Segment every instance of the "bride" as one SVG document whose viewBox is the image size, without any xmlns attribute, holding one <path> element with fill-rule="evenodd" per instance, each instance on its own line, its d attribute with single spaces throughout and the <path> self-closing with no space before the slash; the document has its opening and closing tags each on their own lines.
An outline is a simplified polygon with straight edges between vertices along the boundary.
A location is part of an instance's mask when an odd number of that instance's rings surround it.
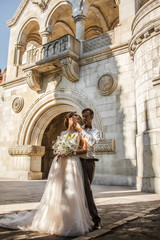
<svg viewBox="0 0 160 240">
<path fill-rule="evenodd" d="M 71 112 L 65 116 L 64 124 L 67 128 L 67 130 L 61 133 L 61 136 L 67 136 L 67 134 L 72 137 L 72 142 L 77 146 L 73 154 L 64 155 L 57 155 L 54 159 L 51 166 L 49 174 L 47 183 L 41 200 L 39 205 L 37 209 L 30 211 L 20 212 L 16 214 L 8 214 L 3 217 L 0 221 L 0 227 L 3 227 L 13 229 L 20 229 L 26 231 L 37 231 L 41 233 L 53 234 L 63 236 L 79 236 L 89 232 L 90 226 L 89 214 L 88 207 L 85 195 L 83 181 L 83 176 L 82 167 L 78 155 L 81 154 L 86 153 L 87 149 L 87 145 L 85 141 L 74 128 L 75 125 L 78 120 L 78 116 L 75 112 Z"/>
</svg>

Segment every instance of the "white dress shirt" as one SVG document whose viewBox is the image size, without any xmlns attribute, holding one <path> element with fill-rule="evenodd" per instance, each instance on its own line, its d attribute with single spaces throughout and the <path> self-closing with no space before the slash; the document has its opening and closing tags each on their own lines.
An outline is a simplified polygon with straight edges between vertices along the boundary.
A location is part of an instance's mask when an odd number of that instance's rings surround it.
<svg viewBox="0 0 160 240">
<path fill-rule="evenodd" d="M 80 134 L 84 139 L 87 143 L 87 153 L 85 154 L 83 154 L 79 156 L 80 158 L 91 159 L 95 158 L 95 152 L 94 148 L 95 144 L 97 144 L 99 142 L 100 138 L 100 131 L 94 128 L 85 128 L 85 126 L 82 126 L 82 132 L 81 130 Z"/>
</svg>

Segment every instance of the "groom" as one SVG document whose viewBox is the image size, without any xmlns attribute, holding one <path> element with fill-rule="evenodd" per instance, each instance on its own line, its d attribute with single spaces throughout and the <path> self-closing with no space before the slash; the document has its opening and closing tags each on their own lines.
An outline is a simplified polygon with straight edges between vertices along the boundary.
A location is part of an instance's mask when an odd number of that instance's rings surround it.
<svg viewBox="0 0 160 240">
<path fill-rule="evenodd" d="M 100 139 L 100 131 L 92 127 L 92 121 L 94 116 L 94 112 L 89 108 L 87 108 L 82 111 L 82 117 L 84 125 L 82 127 L 78 122 L 75 127 L 75 128 L 81 135 L 85 140 L 87 143 L 87 152 L 85 155 L 81 155 L 80 158 L 82 165 L 84 176 L 85 187 L 85 191 L 89 209 L 90 214 L 92 218 L 94 225 L 92 229 L 92 230 L 101 229 L 101 218 L 99 217 L 97 209 L 94 200 L 91 187 L 91 184 L 94 177 L 95 167 L 95 161 L 99 161 L 95 157 L 94 150 L 94 146 Z"/>
</svg>

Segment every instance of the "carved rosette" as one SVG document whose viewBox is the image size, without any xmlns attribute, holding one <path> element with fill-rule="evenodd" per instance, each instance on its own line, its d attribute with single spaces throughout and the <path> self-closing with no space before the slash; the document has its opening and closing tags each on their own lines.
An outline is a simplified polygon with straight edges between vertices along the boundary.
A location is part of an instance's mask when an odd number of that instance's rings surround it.
<svg viewBox="0 0 160 240">
<path fill-rule="evenodd" d="M 22 146 L 18 146 L 10 147 L 8 150 L 9 154 L 12 155 L 21 155 L 36 156 L 43 156 L 45 152 L 45 147 L 43 146 L 25 145 L 27 146 L 24 145 Z"/>
<path fill-rule="evenodd" d="M 115 75 L 108 73 L 107 73 L 103 75 L 98 79 L 97 86 L 97 88 L 100 94 L 104 96 L 109 95 L 114 91 L 117 86 L 117 77 Z"/>
<path fill-rule="evenodd" d="M 28 86 L 33 90 L 37 92 L 41 91 L 41 87 L 42 83 L 41 78 L 41 74 L 39 73 L 35 70 L 29 70 L 26 75 L 27 79 Z"/>
<path fill-rule="evenodd" d="M 108 153 L 115 153 L 115 140 L 113 139 L 109 140 L 101 139 L 98 144 L 97 143 L 95 147 L 95 151 L 97 154 Z"/>
<path fill-rule="evenodd" d="M 69 80 L 73 82 L 77 81 L 79 78 L 79 66 L 77 62 L 73 59 L 71 57 L 67 57 L 60 60 L 60 61 L 63 73 L 66 77 Z"/>
<path fill-rule="evenodd" d="M 19 113 L 23 108 L 24 104 L 24 99 L 21 97 L 17 97 L 13 100 L 12 104 L 12 108 L 15 113 Z"/>
</svg>

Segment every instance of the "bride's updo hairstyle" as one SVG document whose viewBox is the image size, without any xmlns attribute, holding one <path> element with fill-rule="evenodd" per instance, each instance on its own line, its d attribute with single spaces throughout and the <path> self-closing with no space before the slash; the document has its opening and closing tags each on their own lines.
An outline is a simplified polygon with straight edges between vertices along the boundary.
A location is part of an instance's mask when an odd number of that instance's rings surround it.
<svg viewBox="0 0 160 240">
<path fill-rule="evenodd" d="M 65 115 L 64 124 L 65 127 L 68 128 L 69 122 L 69 118 L 70 118 L 75 115 L 77 115 L 77 113 L 75 112 L 71 112 L 69 113 L 68 113 Z"/>
</svg>

